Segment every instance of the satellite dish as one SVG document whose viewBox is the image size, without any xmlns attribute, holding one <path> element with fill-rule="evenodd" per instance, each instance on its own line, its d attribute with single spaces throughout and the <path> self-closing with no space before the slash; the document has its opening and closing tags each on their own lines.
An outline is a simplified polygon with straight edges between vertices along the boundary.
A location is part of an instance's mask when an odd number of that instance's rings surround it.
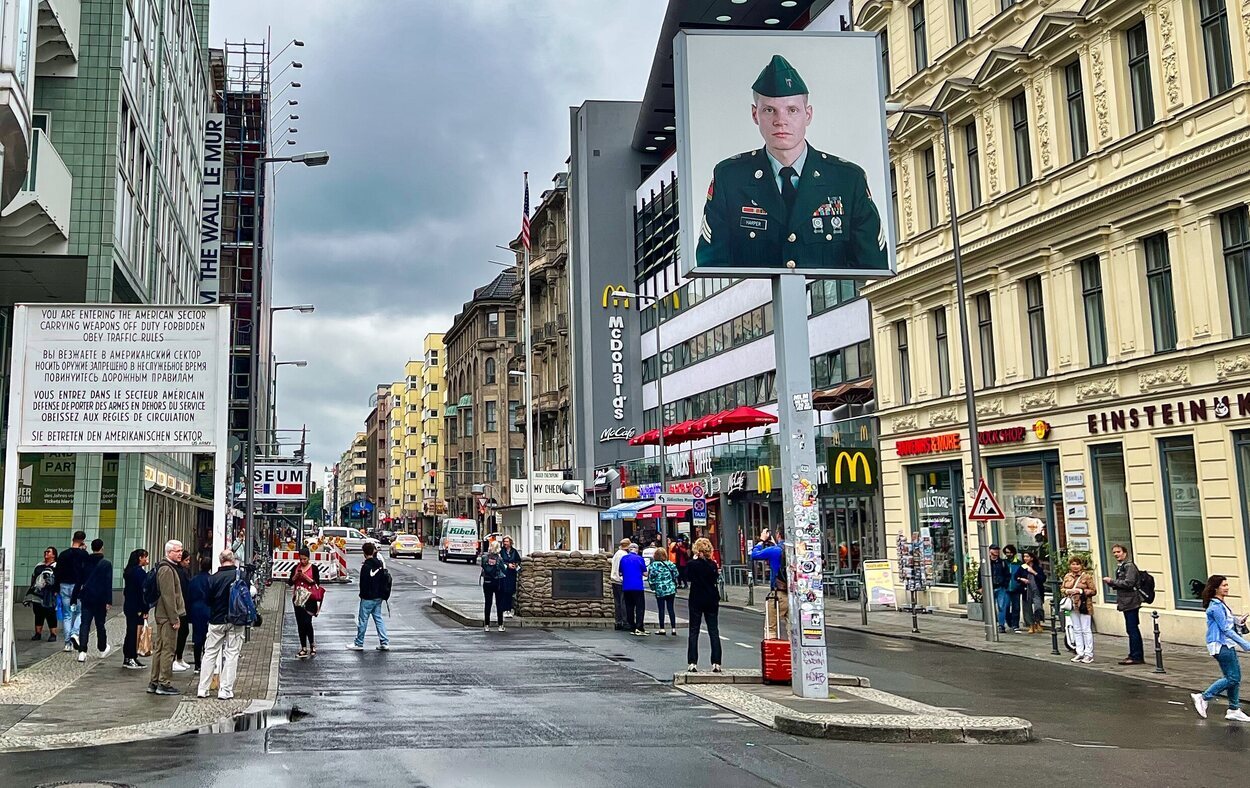
<svg viewBox="0 0 1250 788">
<path fill-rule="evenodd" d="M 242 442 L 237 437 L 231 436 L 228 443 L 231 464 L 238 462 L 242 454 Z"/>
</svg>

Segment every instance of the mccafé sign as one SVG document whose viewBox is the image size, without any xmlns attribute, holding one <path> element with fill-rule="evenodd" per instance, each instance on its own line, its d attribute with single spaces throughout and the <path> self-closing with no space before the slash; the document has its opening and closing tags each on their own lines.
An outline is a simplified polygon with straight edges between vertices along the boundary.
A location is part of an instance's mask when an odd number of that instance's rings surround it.
<svg viewBox="0 0 1250 788">
<path fill-rule="evenodd" d="M 899 456 L 910 456 L 957 451 L 961 450 L 961 435 L 957 433 L 945 434 L 921 438 L 896 441 L 896 451 Z"/>
</svg>

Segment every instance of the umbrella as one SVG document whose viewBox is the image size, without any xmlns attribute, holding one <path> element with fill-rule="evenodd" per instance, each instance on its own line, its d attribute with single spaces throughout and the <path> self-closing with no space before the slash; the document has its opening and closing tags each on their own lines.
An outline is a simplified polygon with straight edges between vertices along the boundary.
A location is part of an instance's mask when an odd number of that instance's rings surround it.
<svg viewBox="0 0 1250 788">
<path fill-rule="evenodd" d="M 777 417 L 749 406 L 742 406 L 718 415 L 709 426 L 717 432 L 731 432 L 752 427 L 777 423 Z"/>
<path fill-rule="evenodd" d="M 634 437 L 627 441 L 629 445 L 637 446 L 646 445 L 654 445 L 658 443 L 659 433 L 657 429 L 652 429 Z"/>
<path fill-rule="evenodd" d="M 874 398 L 873 378 L 869 377 L 855 382 L 844 383 L 832 388 L 813 393 L 813 405 L 818 409 L 831 409 L 840 405 L 865 404 Z"/>
</svg>

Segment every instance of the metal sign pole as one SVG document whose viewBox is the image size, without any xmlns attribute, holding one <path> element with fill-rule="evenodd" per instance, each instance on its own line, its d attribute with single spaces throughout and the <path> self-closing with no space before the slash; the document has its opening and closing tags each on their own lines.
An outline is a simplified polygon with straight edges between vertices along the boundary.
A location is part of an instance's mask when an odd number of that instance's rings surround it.
<svg viewBox="0 0 1250 788">
<path fill-rule="evenodd" d="M 790 631 L 793 693 L 803 698 L 828 698 L 828 673 L 824 623 L 823 562 L 817 491 L 815 432 L 811 404 L 810 348 L 808 334 L 806 278 L 800 273 L 789 273 L 773 277 L 774 344 L 777 363 L 776 384 L 780 438 L 785 553 L 789 571 Z"/>
<path fill-rule="evenodd" d="M 20 460 L 18 451 L 21 415 L 24 408 L 23 397 L 25 368 L 27 311 L 23 308 L 13 309 L 12 346 L 10 376 L 10 396 L 4 471 L 2 537 L 3 554 L 2 579 L 3 587 L 0 591 L 0 619 L 4 623 L 0 627 L 0 681 L 7 683 L 16 671 L 13 611 L 18 502 L 18 483 Z"/>
</svg>

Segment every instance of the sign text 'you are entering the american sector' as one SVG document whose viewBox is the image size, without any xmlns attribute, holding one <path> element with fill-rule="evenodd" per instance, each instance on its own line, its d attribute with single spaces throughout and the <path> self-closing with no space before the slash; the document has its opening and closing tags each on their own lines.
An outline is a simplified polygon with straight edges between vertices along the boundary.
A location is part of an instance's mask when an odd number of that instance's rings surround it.
<svg viewBox="0 0 1250 788">
<path fill-rule="evenodd" d="M 112 446 L 170 450 L 212 447 L 217 442 L 218 409 L 223 406 L 219 374 L 229 314 L 219 307 L 108 305 L 40 305 L 26 307 L 25 338 L 19 444 L 25 449 L 107 450 Z"/>
</svg>

